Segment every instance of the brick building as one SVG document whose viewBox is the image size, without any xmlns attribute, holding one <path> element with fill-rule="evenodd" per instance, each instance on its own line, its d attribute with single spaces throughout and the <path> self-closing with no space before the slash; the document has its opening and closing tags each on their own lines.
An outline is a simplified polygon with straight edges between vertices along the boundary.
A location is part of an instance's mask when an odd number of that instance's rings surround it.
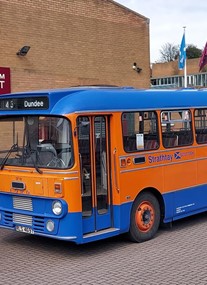
<svg viewBox="0 0 207 285">
<path fill-rule="evenodd" d="M 149 19 L 111 0 L 38 0 L 34 1 L 28 0 L 0 0 L 0 17 L 1 21 L 0 30 L 1 37 L 0 58 L 0 67 L 10 68 L 11 82 L 11 92 L 48 88 L 55 88 L 79 85 L 104 84 L 124 86 L 149 87 L 150 83 L 149 35 Z M 31 47 L 26 56 L 17 55 L 18 50 L 26 45 Z M 134 61 L 142 69 L 139 73 L 132 69 Z M 1 82 L 5 79 L 1 70 L 0 75 Z"/>
<path fill-rule="evenodd" d="M 160 88 L 161 87 L 176 87 L 174 88 L 184 87 L 184 71 L 178 69 L 178 61 L 171 61 L 173 62 L 159 63 L 152 64 L 152 68 L 151 81 L 152 87 Z M 187 69 L 187 86 L 190 87 L 206 87 L 207 85 L 207 69 L 205 66 L 202 70 L 202 72 L 199 72 L 199 64 L 200 58 L 196 58 L 194 59 L 188 59 L 186 63 Z"/>
</svg>

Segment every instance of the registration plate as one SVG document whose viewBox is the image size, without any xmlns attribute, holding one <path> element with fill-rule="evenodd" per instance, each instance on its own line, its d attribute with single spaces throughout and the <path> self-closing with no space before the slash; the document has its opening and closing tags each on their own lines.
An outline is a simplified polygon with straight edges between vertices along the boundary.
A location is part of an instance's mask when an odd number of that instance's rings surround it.
<svg viewBox="0 0 207 285">
<path fill-rule="evenodd" d="M 34 234 L 34 232 L 31 228 L 23 226 L 16 226 L 15 230 L 16 228 L 16 231 L 30 234 Z"/>
</svg>

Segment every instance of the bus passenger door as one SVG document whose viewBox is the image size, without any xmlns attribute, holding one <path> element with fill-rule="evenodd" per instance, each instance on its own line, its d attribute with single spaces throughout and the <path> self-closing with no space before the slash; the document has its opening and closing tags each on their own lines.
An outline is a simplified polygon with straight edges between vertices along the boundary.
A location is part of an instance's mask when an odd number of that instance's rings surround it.
<svg viewBox="0 0 207 285">
<path fill-rule="evenodd" d="M 80 168 L 82 180 L 82 205 L 83 227 L 83 234 L 94 232 L 111 227 L 111 219 L 112 221 L 110 202 L 111 198 L 110 191 L 110 178 L 109 163 L 110 159 L 109 146 L 109 117 L 105 116 L 85 116 L 78 118 L 78 134 L 79 150 Z"/>
</svg>

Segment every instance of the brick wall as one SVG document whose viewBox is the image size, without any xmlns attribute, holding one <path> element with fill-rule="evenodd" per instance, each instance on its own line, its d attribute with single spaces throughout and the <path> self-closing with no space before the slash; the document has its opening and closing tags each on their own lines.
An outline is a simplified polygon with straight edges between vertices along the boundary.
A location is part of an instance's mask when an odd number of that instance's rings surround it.
<svg viewBox="0 0 207 285">
<path fill-rule="evenodd" d="M 0 17 L 1 21 L 0 30 L 1 41 L 0 52 L 0 67 L 11 67 L 11 84 L 12 92 L 37 89 L 66 87 L 74 85 L 101 84 L 141 87 L 148 87 L 150 79 L 149 46 L 149 20 L 143 16 L 133 12 L 111 0 L 34 0 L 0 0 Z M 25 57 L 16 56 L 17 51 L 24 45 L 29 45 L 31 48 Z M 143 71 L 138 74 L 132 68 L 134 61 Z"/>
<path fill-rule="evenodd" d="M 183 75 L 184 71 L 178 69 L 178 61 L 171 61 L 173 62 L 161 63 L 157 63 L 152 65 L 152 76 L 153 78 L 166 77 L 178 75 Z M 197 58 L 193 59 L 188 59 L 186 63 L 187 70 L 187 74 L 189 75 L 198 74 L 199 72 L 199 64 L 200 58 Z"/>
</svg>

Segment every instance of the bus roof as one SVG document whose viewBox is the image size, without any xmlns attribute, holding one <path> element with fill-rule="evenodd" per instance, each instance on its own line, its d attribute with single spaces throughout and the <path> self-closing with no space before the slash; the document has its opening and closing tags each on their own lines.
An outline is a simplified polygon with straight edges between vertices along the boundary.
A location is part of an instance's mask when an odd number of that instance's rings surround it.
<svg viewBox="0 0 207 285">
<path fill-rule="evenodd" d="M 140 89 L 136 89 L 128 87 L 75 87 L 70 88 L 47 90 L 43 90 L 0 95 L 0 115 L 17 114 L 48 114 L 61 115 L 77 112 L 99 112 L 118 111 L 141 110 L 168 109 L 176 108 L 207 107 L 207 89 L 184 89 L 176 90 Z M 48 100 L 47 107 L 42 107 L 44 102 L 41 103 L 44 98 Z M 7 101 L 9 107 L 4 107 Z"/>
</svg>

